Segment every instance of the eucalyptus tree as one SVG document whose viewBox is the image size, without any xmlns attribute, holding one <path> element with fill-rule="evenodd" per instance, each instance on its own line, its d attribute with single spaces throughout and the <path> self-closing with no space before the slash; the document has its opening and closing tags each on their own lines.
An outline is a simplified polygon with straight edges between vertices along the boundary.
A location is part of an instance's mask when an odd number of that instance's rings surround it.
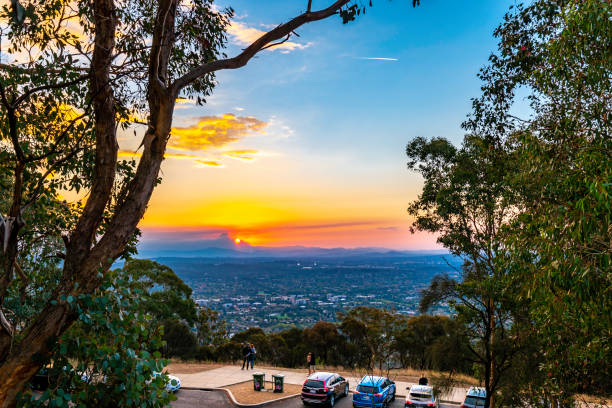
<svg viewBox="0 0 612 408">
<path fill-rule="evenodd" d="M 509 269 L 498 260 L 505 250 L 501 236 L 503 227 L 513 218 L 517 210 L 513 200 L 513 194 L 506 181 L 515 166 L 511 147 L 493 136 L 470 134 L 465 137 L 462 147 L 457 148 L 445 139 L 437 138 L 430 140 L 415 138 L 406 148 L 409 168 L 417 171 L 425 178 L 422 192 L 416 200 L 409 205 L 408 212 L 415 218 L 411 229 L 437 233 L 439 242 L 453 254 L 465 258 L 459 279 L 445 275 L 436 276 L 422 295 L 420 306 L 421 312 L 427 312 L 433 305 L 447 302 L 464 328 L 464 335 L 471 341 L 466 345 L 471 354 L 471 360 L 480 367 L 487 395 L 484 407 L 494 406 L 494 397 L 502 376 L 510 367 L 514 356 L 522 348 L 523 336 L 512 328 L 514 321 L 520 320 L 524 307 L 514 300 L 512 288 L 506 287 L 504 281 Z"/>
<path fill-rule="evenodd" d="M 346 337 L 349 344 L 355 345 L 354 349 L 359 351 L 358 366 L 366 369 L 366 373 L 371 375 L 377 367 L 381 373 L 389 369 L 389 364 L 391 357 L 395 350 L 394 346 L 398 333 L 407 322 L 404 318 L 388 310 L 363 306 L 359 306 L 344 312 L 339 312 L 337 316 L 341 333 Z"/>
<path fill-rule="evenodd" d="M 78 0 L 71 2 L 43 2 L 31 0 L 13 0 L 0 9 L 0 41 L 2 48 L 0 67 L 0 164 L 3 181 L 2 197 L 9 196 L 1 218 L 0 331 L 0 407 L 14 406 L 17 395 L 41 364 L 37 356 L 48 356 L 55 341 L 77 319 L 79 302 L 98 288 L 112 263 L 132 248 L 137 236 L 137 225 L 144 213 L 154 188 L 160 181 L 159 172 L 169 138 L 176 98 L 189 97 L 203 104 L 212 91 L 217 71 L 243 67 L 259 52 L 288 40 L 302 25 L 338 15 L 345 24 L 364 12 L 361 4 L 350 0 L 331 0 L 320 9 L 313 9 L 311 0 L 305 2 L 303 12 L 265 33 L 232 58 L 225 55 L 226 30 L 232 15 L 232 9 L 217 9 L 211 0 Z M 36 238 L 43 237 L 59 250 L 51 256 L 61 260 L 61 272 L 46 285 L 50 293 L 28 322 L 17 317 L 5 304 L 17 272 L 28 296 L 29 264 L 34 271 L 44 254 L 22 252 L 23 232 L 29 229 Z M 138 121 L 147 126 L 141 141 L 142 154 L 138 162 L 118 160 L 117 130 Z M 77 205 L 68 205 L 59 194 L 86 192 Z M 58 212 L 45 212 L 51 200 Z M 54 226 L 43 231 L 33 225 Z"/>
<path fill-rule="evenodd" d="M 612 5 L 608 1 L 590 0 L 537 0 L 526 6 L 520 6 L 509 12 L 495 33 L 499 40 L 499 48 L 479 75 L 484 82 L 482 95 L 474 101 L 474 110 L 465 125 L 472 130 L 495 127 L 497 131 L 503 131 L 516 152 L 517 171 L 510 183 L 522 208 L 505 239 L 507 262 L 514 270 L 512 277 L 522 289 L 519 295 L 530 302 L 530 318 L 540 344 L 540 354 L 544 360 L 538 369 L 545 380 L 539 389 L 544 399 L 555 399 L 563 404 L 570 404 L 574 393 L 586 392 L 608 395 L 612 388 L 610 332 L 612 325 L 611 269 L 612 229 L 610 225 L 612 135 L 610 123 L 612 79 L 610 75 L 612 68 Z M 522 95 L 526 93 L 531 113 L 520 118 L 513 108 L 518 90 Z"/>
</svg>

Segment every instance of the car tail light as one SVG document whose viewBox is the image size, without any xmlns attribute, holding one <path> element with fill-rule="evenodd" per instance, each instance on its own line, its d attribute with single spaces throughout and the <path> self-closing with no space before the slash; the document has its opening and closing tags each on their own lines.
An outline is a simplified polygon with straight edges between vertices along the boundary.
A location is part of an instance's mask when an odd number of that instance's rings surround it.
<svg viewBox="0 0 612 408">
<path fill-rule="evenodd" d="M 360 392 L 356 390 L 352 393 L 358 395 L 360 394 Z"/>
<path fill-rule="evenodd" d="M 429 407 L 433 407 L 434 405 L 434 403 L 428 403 L 427 406 Z"/>
<path fill-rule="evenodd" d="M 377 393 L 377 394 L 372 395 L 375 397 L 380 397 L 383 395 L 381 393 Z"/>
<path fill-rule="evenodd" d="M 411 401 L 407 399 L 406 402 L 406 404 L 412 404 L 412 402 Z"/>
<path fill-rule="evenodd" d="M 323 390 L 324 392 L 328 392 L 330 390 L 326 387 L 324 387 Z"/>
<path fill-rule="evenodd" d="M 460 408 L 468 408 L 467 405 L 463 404 L 462 405 L 461 403 Z"/>
</svg>

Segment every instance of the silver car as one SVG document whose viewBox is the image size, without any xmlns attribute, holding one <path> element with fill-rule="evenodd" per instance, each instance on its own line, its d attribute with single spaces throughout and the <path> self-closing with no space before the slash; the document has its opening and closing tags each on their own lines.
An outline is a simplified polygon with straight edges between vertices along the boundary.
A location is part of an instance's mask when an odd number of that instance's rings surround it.
<svg viewBox="0 0 612 408">
<path fill-rule="evenodd" d="M 405 407 L 417 408 L 426 407 L 432 407 L 439 408 L 439 402 L 438 398 L 434 394 L 433 387 L 424 385 L 414 385 L 409 388 L 409 392 L 407 396 L 406 395 Z"/>
</svg>

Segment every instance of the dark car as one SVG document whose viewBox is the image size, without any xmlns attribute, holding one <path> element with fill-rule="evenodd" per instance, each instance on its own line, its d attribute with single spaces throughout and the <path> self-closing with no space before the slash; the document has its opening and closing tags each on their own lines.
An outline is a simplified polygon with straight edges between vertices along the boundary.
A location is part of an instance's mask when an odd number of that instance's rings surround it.
<svg viewBox="0 0 612 408">
<path fill-rule="evenodd" d="M 334 373 L 322 372 L 316 372 L 307 378 L 303 385 L 301 396 L 302 401 L 304 405 L 313 404 L 326 404 L 330 406 L 334 406 L 337 399 L 344 396 L 348 395 L 349 389 L 349 385 L 348 381 L 339 375 Z"/>
</svg>

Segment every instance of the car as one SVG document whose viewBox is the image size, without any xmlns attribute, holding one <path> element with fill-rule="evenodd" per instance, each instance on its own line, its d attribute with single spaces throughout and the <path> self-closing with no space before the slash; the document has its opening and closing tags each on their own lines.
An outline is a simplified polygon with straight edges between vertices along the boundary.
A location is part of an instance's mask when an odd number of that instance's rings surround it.
<svg viewBox="0 0 612 408">
<path fill-rule="evenodd" d="M 360 381 L 353 394 L 353 407 L 382 407 L 386 408 L 389 404 L 395 400 L 396 392 L 396 388 L 395 383 L 386 377 L 366 375 Z"/>
<path fill-rule="evenodd" d="M 181 386 L 181 383 L 179 378 L 175 376 L 166 373 L 168 380 L 165 387 L 167 391 L 171 392 L 175 392 L 179 390 Z M 153 372 L 153 374 L 152 379 L 157 377 L 161 375 L 161 373 L 159 372 Z"/>
<path fill-rule="evenodd" d="M 422 385 L 414 385 L 408 388 L 409 392 L 406 398 L 405 403 L 405 407 L 419 408 L 424 407 L 434 407 L 439 408 L 439 402 L 438 398 L 434 394 L 432 386 Z"/>
<path fill-rule="evenodd" d="M 303 384 L 301 395 L 301 399 L 304 405 L 315 404 L 325 404 L 330 406 L 334 406 L 337 399 L 348 395 L 349 391 L 349 382 L 337 373 L 321 372 L 315 372 L 308 377 Z"/>
<path fill-rule="evenodd" d="M 483 407 L 485 404 L 486 396 L 486 392 L 485 388 L 479 387 L 470 387 L 467 393 L 464 401 L 461 405 L 461 408 L 468 408 Z"/>
</svg>

